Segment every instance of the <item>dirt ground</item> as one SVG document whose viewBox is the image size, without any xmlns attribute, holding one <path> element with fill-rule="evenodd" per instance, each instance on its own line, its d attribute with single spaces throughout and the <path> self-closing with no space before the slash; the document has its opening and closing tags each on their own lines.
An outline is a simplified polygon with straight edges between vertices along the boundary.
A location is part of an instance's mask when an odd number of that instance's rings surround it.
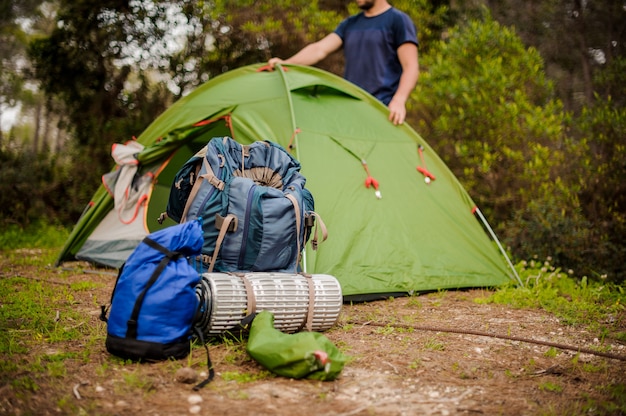
<svg viewBox="0 0 626 416">
<path fill-rule="evenodd" d="M 43 275 L 41 269 L 3 267 L 0 277 L 19 276 L 64 284 L 85 280 L 105 283 L 101 288 L 76 292 L 73 306 L 89 317 L 86 339 L 52 343 L 34 343 L 28 354 L 10 357 L 22 363 L 65 352 L 78 352 L 76 358 L 64 360 L 66 373 L 52 378 L 43 372 L 29 374 L 39 387 L 36 391 L 20 388 L 8 382 L 0 383 L 0 415 L 7 415 L 210 415 L 355 415 L 622 415 L 626 407 L 626 347 L 608 337 L 601 341 L 585 328 L 566 326 L 553 316 L 542 311 L 513 309 L 506 306 L 478 303 L 474 299 L 487 297 L 488 292 L 482 290 L 450 291 L 343 306 L 338 323 L 324 334 L 351 358 L 336 381 L 293 380 L 270 375 L 247 355 L 242 342 L 212 342 L 209 349 L 216 373 L 214 381 L 198 392 L 192 390 L 193 385 L 179 381 L 181 368 L 191 367 L 193 376 L 200 378 L 206 370 L 206 351 L 197 347 L 188 359 L 150 364 L 125 363 L 107 353 L 104 346 L 105 324 L 98 319 L 99 305 L 109 300 L 115 276 L 51 271 Z M 578 348 L 593 349 L 602 345 L 618 358 L 573 351 Z M 564 348 L 551 347 L 542 343 L 554 343 Z M 59 322 L 65 326 L 64 315 L 62 310 Z M 12 374 L 9 378 L 18 378 L 24 374 Z M 626 327 L 626 318 L 617 316 Z"/>
</svg>

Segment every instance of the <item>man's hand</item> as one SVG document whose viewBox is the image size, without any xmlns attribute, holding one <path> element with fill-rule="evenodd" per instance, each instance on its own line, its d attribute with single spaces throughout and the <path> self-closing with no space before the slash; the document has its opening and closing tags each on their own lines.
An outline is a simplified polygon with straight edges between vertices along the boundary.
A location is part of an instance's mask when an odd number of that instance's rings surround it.
<svg viewBox="0 0 626 416">
<path fill-rule="evenodd" d="M 282 63 L 285 61 L 280 58 L 274 57 L 268 60 L 268 64 L 272 71 L 277 63 Z"/>
<path fill-rule="evenodd" d="M 398 100 L 397 101 L 394 97 L 391 101 L 388 106 L 389 110 L 389 115 L 388 119 L 395 125 L 401 125 L 405 120 L 406 116 L 406 112 L 405 103 Z"/>
</svg>

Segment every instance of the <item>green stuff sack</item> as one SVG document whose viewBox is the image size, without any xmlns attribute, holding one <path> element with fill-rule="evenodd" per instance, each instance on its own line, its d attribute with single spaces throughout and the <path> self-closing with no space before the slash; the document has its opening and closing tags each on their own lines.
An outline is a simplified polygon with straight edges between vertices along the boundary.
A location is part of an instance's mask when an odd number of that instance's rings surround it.
<svg viewBox="0 0 626 416">
<path fill-rule="evenodd" d="M 330 340 L 322 334 L 317 332 L 302 332 L 291 334 L 284 333 L 274 328 L 274 315 L 268 311 L 260 311 L 251 323 L 248 339 L 247 348 L 248 354 L 266 369 L 280 376 L 296 379 L 305 378 L 326 381 L 333 380 L 339 376 L 347 359 Z"/>
</svg>

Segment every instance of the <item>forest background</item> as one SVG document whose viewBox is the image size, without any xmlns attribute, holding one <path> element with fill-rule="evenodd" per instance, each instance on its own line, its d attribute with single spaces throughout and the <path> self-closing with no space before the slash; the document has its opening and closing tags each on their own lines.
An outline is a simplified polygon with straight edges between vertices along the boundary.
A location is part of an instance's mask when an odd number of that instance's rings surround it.
<svg viewBox="0 0 626 416">
<path fill-rule="evenodd" d="M 618 283 L 626 282 L 626 24 L 626 2 L 619 0 L 397 0 L 390 3 L 409 14 L 418 28 L 421 77 L 408 105 L 408 123 L 423 136 L 449 166 L 479 206 L 514 259 L 551 258 L 554 264 L 573 275 Z M 139 135 L 164 109 L 205 81 L 240 66 L 266 61 L 273 56 L 286 57 L 328 33 L 346 16 L 358 11 L 353 0 L 336 0 L 189 0 L 173 1 L 141 0 L 0 0 L 0 116 L 11 114 L 0 126 L 0 228 L 32 228 L 44 223 L 71 228 L 99 185 L 101 175 L 112 168 L 111 145 Z M 318 66 L 341 76 L 344 60 L 339 52 Z"/>
</svg>

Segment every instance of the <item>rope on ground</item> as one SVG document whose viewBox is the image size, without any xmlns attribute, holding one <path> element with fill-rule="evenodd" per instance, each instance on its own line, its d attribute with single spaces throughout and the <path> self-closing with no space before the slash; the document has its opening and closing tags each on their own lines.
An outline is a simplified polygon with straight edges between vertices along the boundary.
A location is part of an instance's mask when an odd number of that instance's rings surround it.
<svg viewBox="0 0 626 416">
<path fill-rule="evenodd" d="M 529 338 L 498 334 L 472 330 L 466 330 L 429 326 L 409 325 L 385 323 L 365 322 L 347 321 L 346 324 L 366 326 L 387 327 L 392 327 L 425 331 L 453 333 L 488 337 L 541 345 L 552 347 L 564 350 L 574 351 L 580 353 L 590 354 L 603 357 L 622 361 L 626 361 L 626 356 L 606 352 L 598 351 L 583 347 L 578 347 L 547 341 L 545 341 Z"/>
</svg>

